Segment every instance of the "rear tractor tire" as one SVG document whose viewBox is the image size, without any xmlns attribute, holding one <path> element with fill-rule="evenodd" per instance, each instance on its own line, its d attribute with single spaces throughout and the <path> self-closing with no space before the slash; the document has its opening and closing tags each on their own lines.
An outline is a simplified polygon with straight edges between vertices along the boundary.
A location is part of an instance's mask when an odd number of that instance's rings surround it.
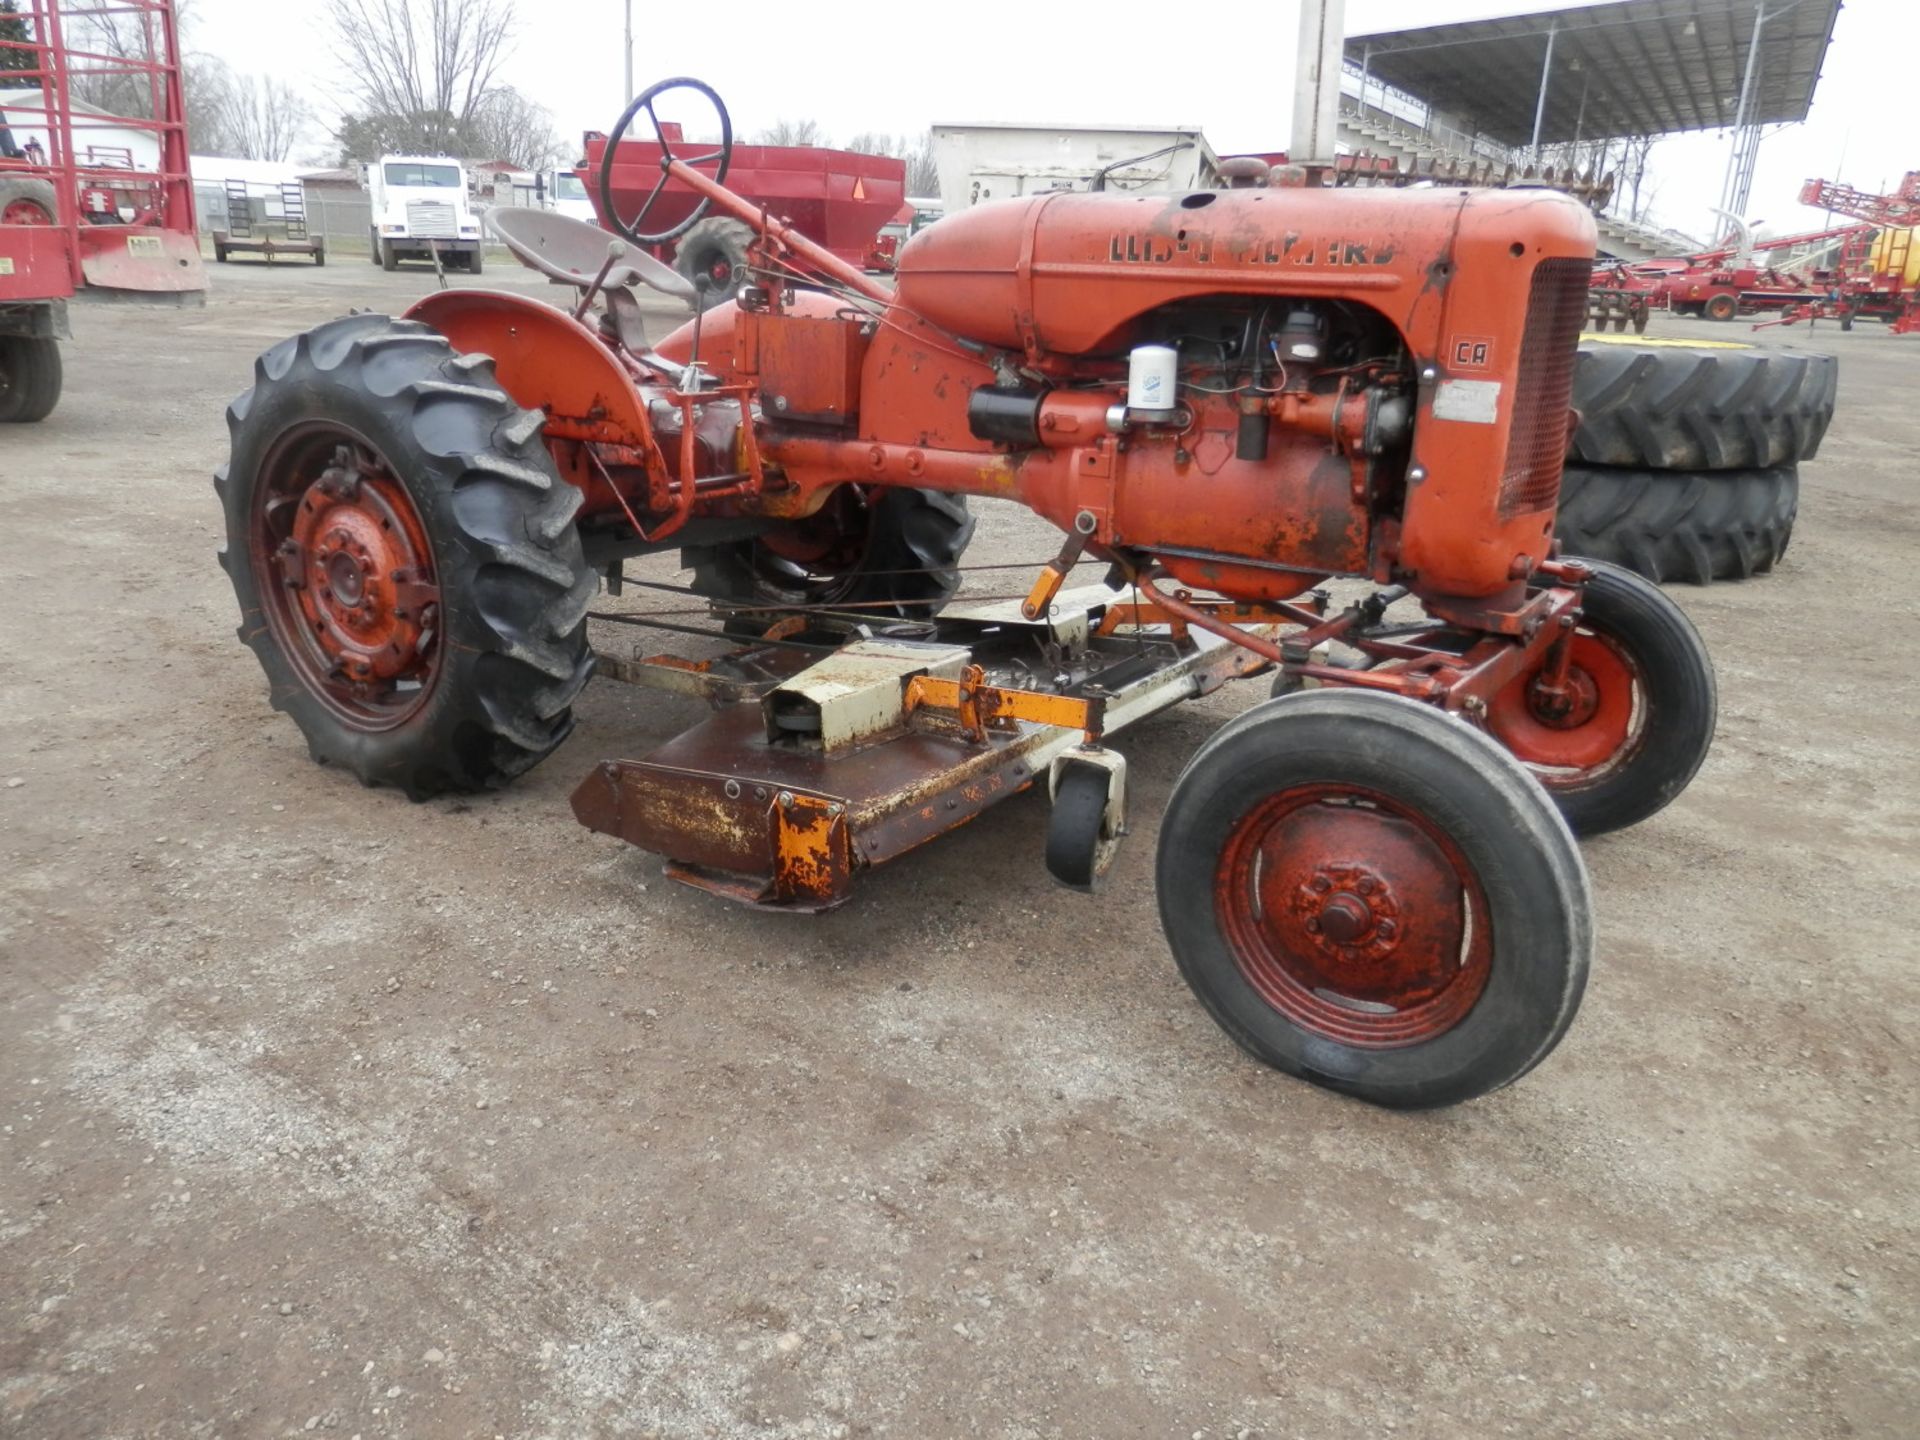
<svg viewBox="0 0 1920 1440">
<path fill-rule="evenodd" d="M 1798 470 L 1791 464 L 1762 469 L 1690 472 L 1593 467 L 1569 463 L 1564 470 L 1555 531 L 1565 555 L 1594 557 L 1626 567 L 1658 583 L 1747 579 L 1770 571 L 1786 553 L 1797 514 Z"/>
<path fill-rule="evenodd" d="M 29 423 L 43 420 L 56 408 L 63 386 L 63 364 L 58 343 L 54 338 L 0 335 L 0 423 Z"/>
<path fill-rule="evenodd" d="M 584 615 L 597 587 L 573 523 L 580 492 L 560 479 L 541 440 L 541 414 L 520 409 L 495 380 L 491 359 L 455 353 L 443 336 L 418 323 L 364 313 L 339 319 L 277 344 L 256 361 L 254 385 L 228 408 L 232 458 L 214 477 L 225 514 L 227 543 L 220 554 L 241 610 L 240 638 L 253 649 L 268 678 L 272 704 L 294 718 L 317 761 L 341 765 L 367 784 L 393 784 L 412 798 L 502 784 L 548 756 L 572 730 L 571 705 L 592 672 Z"/>
<path fill-rule="evenodd" d="M 1602 562 L 1586 561 L 1593 569 L 1573 636 L 1567 692 L 1551 696 L 1540 687 L 1544 665 L 1517 679 L 1492 699 L 1484 719 L 1488 732 L 1529 769 L 1552 798 L 1576 835 L 1593 836 L 1635 825 L 1665 807 L 1691 783 L 1711 748 L 1718 714 L 1715 676 L 1706 647 L 1684 612 L 1656 586 L 1630 571 Z"/>
<path fill-rule="evenodd" d="M 1589 884 L 1574 838 L 1546 795 L 1525 770 L 1485 735 L 1452 716 L 1397 696 L 1323 688 L 1261 703 L 1221 730 L 1196 754 L 1175 785 L 1160 831 L 1156 880 L 1163 927 L 1182 974 L 1212 1017 L 1247 1053 L 1280 1070 L 1377 1105 L 1419 1109 L 1460 1103 L 1515 1081 L 1545 1058 L 1569 1027 L 1584 989 L 1592 947 Z"/>
<path fill-rule="evenodd" d="M 878 622 L 925 619 L 937 614 L 960 586 L 958 565 L 976 526 L 963 497 L 932 490 L 845 485 L 811 518 L 751 540 L 684 550 L 682 563 L 693 570 L 692 589 L 725 607 L 842 606 Z M 730 634 L 762 634 L 771 619 L 750 612 L 729 619 Z"/>
<path fill-rule="evenodd" d="M 1658 470 L 1728 470 L 1793 464 L 1815 457 L 1835 411 L 1838 365 L 1832 356 L 1723 344 L 1692 346 L 1607 342 L 1581 345 L 1574 375 L 1572 406 L 1581 416 L 1569 449 L 1569 460 L 1583 465 Z"/>
</svg>

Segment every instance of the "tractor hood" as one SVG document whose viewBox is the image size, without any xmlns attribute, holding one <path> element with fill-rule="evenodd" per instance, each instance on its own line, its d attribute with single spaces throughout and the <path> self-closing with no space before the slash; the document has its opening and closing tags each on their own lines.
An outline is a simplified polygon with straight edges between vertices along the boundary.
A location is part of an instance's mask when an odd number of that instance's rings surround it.
<svg viewBox="0 0 1920 1440">
<path fill-rule="evenodd" d="M 1176 195 L 1060 192 L 984 204 L 948 217 L 917 235 L 899 252 L 897 294 L 900 305 L 951 332 L 992 345 L 1065 354 L 1095 353 L 1137 315 L 1173 301 L 1219 293 L 1315 296 L 1362 301 L 1401 322 L 1423 292 L 1445 287 L 1458 266 L 1474 260 L 1592 257 L 1597 233 L 1591 213 L 1576 198 L 1551 190 L 1390 189 L 1385 187 L 1212 190 Z"/>
</svg>

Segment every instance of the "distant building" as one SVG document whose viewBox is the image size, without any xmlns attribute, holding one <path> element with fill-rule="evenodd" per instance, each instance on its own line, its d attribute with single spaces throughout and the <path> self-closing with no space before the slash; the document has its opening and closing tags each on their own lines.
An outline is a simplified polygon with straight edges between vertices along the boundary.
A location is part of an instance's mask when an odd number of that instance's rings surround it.
<svg viewBox="0 0 1920 1440">
<path fill-rule="evenodd" d="M 160 168 L 160 145 L 154 132 L 125 123 L 98 107 L 76 99 L 69 100 L 76 162 L 82 166 L 155 172 Z M 52 147 L 47 124 L 48 108 L 44 93 L 39 87 L 0 89 L 0 121 L 10 129 L 17 145 L 24 149 L 32 142 L 37 142 L 51 159 Z"/>
</svg>

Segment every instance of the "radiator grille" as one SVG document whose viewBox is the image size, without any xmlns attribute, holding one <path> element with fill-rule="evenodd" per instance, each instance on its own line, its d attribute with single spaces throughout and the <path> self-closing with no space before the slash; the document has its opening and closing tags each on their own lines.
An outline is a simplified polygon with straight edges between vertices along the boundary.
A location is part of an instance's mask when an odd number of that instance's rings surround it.
<svg viewBox="0 0 1920 1440">
<path fill-rule="evenodd" d="M 1556 501 L 1568 440 L 1567 427 L 1578 336 L 1587 312 L 1587 298 L 1592 268 L 1590 261 L 1575 257 L 1547 259 L 1537 265 L 1533 274 L 1519 362 L 1518 392 L 1513 410 L 1499 504 L 1501 519 L 1550 508 Z"/>
<path fill-rule="evenodd" d="M 442 202 L 415 200 L 407 203 L 407 220 L 410 236 L 418 238 L 456 238 L 455 213 L 452 205 Z"/>
</svg>

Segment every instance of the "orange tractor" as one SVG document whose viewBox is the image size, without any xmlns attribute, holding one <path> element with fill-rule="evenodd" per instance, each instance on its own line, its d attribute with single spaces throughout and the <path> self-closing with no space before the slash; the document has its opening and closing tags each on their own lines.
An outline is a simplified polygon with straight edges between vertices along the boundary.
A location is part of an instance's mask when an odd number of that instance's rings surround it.
<svg viewBox="0 0 1920 1440">
<path fill-rule="evenodd" d="M 401 318 L 354 314 L 273 346 L 230 411 L 231 461 L 218 475 L 241 630 L 317 759 L 416 797 L 507 782 L 559 747 L 594 665 L 587 620 L 718 635 L 687 619 L 718 615 L 734 647 L 713 654 L 603 654 L 600 674 L 711 701 L 711 716 L 647 755 L 599 762 L 572 797 L 581 822 L 666 857 L 673 878 L 753 905 L 811 911 L 843 902 L 859 876 L 1030 787 L 1051 793 L 1045 863 L 1068 886 L 1096 887 L 1127 828 L 1126 761 L 1108 742 L 1127 725 L 1235 679 L 1272 674 L 1274 695 L 1219 730 L 1181 774 L 1160 827 L 1157 876 L 1162 924 L 1179 969 L 1228 1035 L 1263 1062 L 1375 1103 L 1413 1108 L 1458 1102 L 1518 1079 L 1554 1049 L 1581 999 L 1592 944 L 1587 877 L 1573 837 L 1633 825 L 1674 799 L 1704 760 L 1715 722 L 1713 671 L 1696 632 L 1659 590 L 1621 569 L 1553 555 L 1553 524 L 1595 228 L 1581 203 L 1554 191 L 1348 190 L 1294 184 L 1181 194 L 1055 193 L 984 205 L 930 227 L 901 249 L 896 287 L 875 281 L 726 189 L 731 132 L 717 95 L 677 79 L 640 94 L 605 149 L 645 114 L 661 143 L 660 177 L 704 196 L 702 207 L 753 227 L 749 277 L 733 299 L 649 345 L 633 286 L 699 303 L 696 286 L 652 258 L 647 202 L 608 232 L 546 213 L 495 211 L 495 229 L 523 261 L 577 288 L 567 306 L 470 289 L 431 294 Z M 954 598 L 975 497 L 1022 503 L 1064 535 L 1010 595 Z M 694 574 L 684 607 L 589 614 L 602 580 L 619 594 L 624 559 L 676 547 Z M 697 156 L 663 136 L 655 105 L 676 89 L 712 102 L 721 139 Z"/>
</svg>

